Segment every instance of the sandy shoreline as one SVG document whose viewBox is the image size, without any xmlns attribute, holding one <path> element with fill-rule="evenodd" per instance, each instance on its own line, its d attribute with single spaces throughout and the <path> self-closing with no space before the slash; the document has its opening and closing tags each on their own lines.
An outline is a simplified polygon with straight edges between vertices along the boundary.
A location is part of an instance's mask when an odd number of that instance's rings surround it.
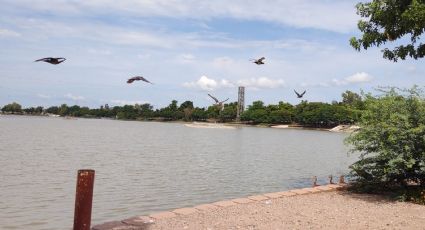
<svg viewBox="0 0 425 230">
<path fill-rule="evenodd" d="M 149 120 L 122 120 L 111 118 L 99 118 L 77 117 L 71 117 L 77 119 L 102 119 L 107 120 L 126 121 L 149 122 L 169 123 L 173 123 L 182 124 L 189 127 L 193 126 L 197 126 L 196 124 L 204 124 L 205 127 L 216 125 L 215 124 L 224 126 L 225 127 L 235 128 L 242 127 L 252 127 L 265 128 L 288 129 L 310 130 L 321 131 L 331 131 L 331 129 L 327 128 L 312 127 L 289 124 L 279 124 L 281 125 L 273 124 L 256 124 L 258 125 L 251 124 L 232 122 L 217 123 L 212 121 L 195 121 L 197 122 L 189 121 L 184 121 L 180 120 L 176 121 Z M 61 118 L 65 119 L 65 117 L 58 117 L 42 115 L 29 115 L 7 114 L 0 114 L 0 115 L 11 116 L 21 116 L 38 117 L 53 118 L 58 119 L 56 118 Z M 338 129 L 336 132 L 345 132 L 345 130 Z M 348 125 L 342 125 L 345 126 L 350 126 Z M 340 126 L 336 126 L 335 128 Z M 194 128 L 200 128 L 196 127 Z"/>
<path fill-rule="evenodd" d="M 425 223 L 425 206 L 411 203 L 390 201 L 378 196 L 354 194 L 343 190 L 336 190 L 336 187 L 321 186 L 314 189 L 309 188 L 277 193 L 273 193 L 201 205 L 191 208 L 182 208 L 167 212 L 158 213 L 147 216 L 139 216 L 120 221 L 111 222 L 96 226 L 92 229 L 102 230 L 111 229 L 121 230 L 128 229 L 148 230 L 167 229 L 297 229 L 424 229 Z"/>
</svg>

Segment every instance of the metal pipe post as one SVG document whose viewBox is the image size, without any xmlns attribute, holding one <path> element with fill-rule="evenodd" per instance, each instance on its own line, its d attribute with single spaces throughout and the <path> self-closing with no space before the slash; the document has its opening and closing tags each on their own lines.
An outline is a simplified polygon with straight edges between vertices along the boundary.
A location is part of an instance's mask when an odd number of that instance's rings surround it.
<svg viewBox="0 0 425 230">
<path fill-rule="evenodd" d="M 87 169 L 78 170 L 76 190 L 75 208 L 74 215 L 74 221 L 73 230 L 90 230 L 92 205 L 93 193 L 94 182 L 95 170 Z"/>
</svg>

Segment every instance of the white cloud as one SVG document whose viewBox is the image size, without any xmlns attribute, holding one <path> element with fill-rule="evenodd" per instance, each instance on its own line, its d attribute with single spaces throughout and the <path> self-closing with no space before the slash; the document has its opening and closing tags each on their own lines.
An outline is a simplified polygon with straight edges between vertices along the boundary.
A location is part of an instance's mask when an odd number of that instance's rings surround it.
<svg viewBox="0 0 425 230">
<path fill-rule="evenodd" d="M 330 87 L 330 83 L 326 82 L 314 83 L 309 83 L 303 82 L 299 85 L 302 87 Z"/>
<path fill-rule="evenodd" d="M 37 94 L 37 97 L 45 99 L 50 99 L 51 97 L 51 96 L 43 94 Z"/>
<path fill-rule="evenodd" d="M 36 1 L 22 0 L 13 3 L 17 7 L 31 10 L 46 11 L 58 14 L 77 14 L 88 13 L 93 14 L 124 15 L 138 17 L 164 17 L 186 19 L 208 20 L 212 18 L 232 18 L 242 20 L 256 20 L 270 22 L 278 24 L 300 28 L 311 28 L 327 30 L 339 32 L 348 32 L 356 29 L 356 24 L 358 17 L 355 13 L 355 2 L 349 1 L 337 1 L 319 0 L 315 1 L 307 0 L 286 0 L 267 2 L 266 4 L 262 1 L 232 0 L 234 1 L 220 0 L 210 1 L 206 0 L 202 1 L 196 0 L 163 0 L 151 1 L 123 0 L 118 2 L 114 0 L 69 1 L 58 1 L 54 4 L 50 1 L 40 0 Z"/>
<path fill-rule="evenodd" d="M 77 96 L 70 93 L 67 94 L 63 96 L 68 99 L 74 100 L 78 101 L 76 100 L 84 100 L 86 99 L 82 96 Z"/>
<path fill-rule="evenodd" d="M 180 48 L 187 49 L 210 48 L 239 49 L 262 49 L 266 48 L 275 49 L 296 50 L 305 52 L 330 50 L 329 48 L 320 43 L 299 39 L 271 40 L 259 40 L 231 39 L 228 35 L 217 32 L 215 33 L 187 32 L 168 30 L 157 30 L 141 27 L 124 27 L 115 25 L 94 23 L 90 21 L 81 22 L 81 21 L 74 22 L 56 21 L 47 20 L 40 18 L 36 18 L 26 19 L 16 17 L 12 19 L 18 28 L 24 31 L 26 37 L 31 37 L 32 41 L 65 37 L 68 38 L 80 38 L 88 41 L 101 42 L 115 45 L 140 46 L 167 49 L 176 49 Z M 214 60 L 215 65 L 228 65 L 235 61 L 227 57 L 221 57 Z M 89 53 L 106 55 L 111 54 L 111 50 L 93 49 L 88 49 Z M 184 53 L 180 58 L 188 62 L 192 61 L 196 57 L 192 54 Z"/>
<path fill-rule="evenodd" d="M 337 79 L 332 79 L 331 83 L 338 86 L 345 85 L 353 84 L 366 83 L 372 81 L 372 75 L 371 77 L 368 73 L 362 72 L 358 72 L 360 73 L 356 73 L 341 80 Z"/>
<path fill-rule="evenodd" d="M 360 73 L 356 73 L 344 79 L 349 83 L 360 83 L 369 82 L 373 79 L 372 78 L 368 73 L 362 72 L 358 72 Z"/>
<path fill-rule="evenodd" d="M 194 82 L 189 82 L 183 83 L 183 86 L 187 88 L 196 88 L 208 91 L 213 91 L 220 88 L 232 88 L 238 86 L 244 86 L 248 88 L 255 89 L 268 89 L 279 88 L 285 86 L 284 80 L 280 79 L 270 79 L 266 77 L 243 79 L 233 82 L 225 79 L 217 80 L 210 78 L 206 76 L 201 76 L 201 78 Z"/>
<path fill-rule="evenodd" d="M 217 68 L 225 68 L 233 65 L 234 64 L 234 60 L 232 58 L 228 57 L 218 57 L 213 60 L 213 66 Z"/>
<path fill-rule="evenodd" d="M 0 29 L 0 37 L 20 37 L 21 35 L 20 33 L 10 30 L 6 29 Z"/>
<path fill-rule="evenodd" d="M 109 50 L 103 49 L 99 49 L 89 48 L 88 51 L 88 53 L 96 55 L 110 55 L 113 53 Z"/>
<path fill-rule="evenodd" d="M 179 62 L 184 63 L 190 63 L 194 61 L 195 60 L 195 56 L 191 54 L 182 54 L 177 57 L 177 58 Z"/>
<path fill-rule="evenodd" d="M 243 86 L 250 88 L 256 89 L 267 88 L 269 89 L 278 88 L 285 86 L 285 81 L 282 79 L 270 79 L 266 77 L 259 77 L 261 78 L 257 78 L 243 79 L 238 81 L 237 84 Z"/>
<path fill-rule="evenodd" d="M 227 80 L 223 79 L 219 81 L 216 80 L 208 77 L 204 75 L 205 76 L 201 76 L 197 81 L 193 82 L 189 82 L 183 83 L 183 86 L 187 88 L 196 88 L 208 91 L 212 91 L 217 89 L 220 88 L 230 87 L 234 87 L 234 84 L 233 84 Z"/>
<path fill-rule="evenodd" d="M 140 104 L 138 105 L 149 103 L 148 101 L 139 101 L 135 100 L 137 101 L 125 100 L 111 100 L 111 103 L 121 105 L 131 105 Z"/>
<path fill-rule="evenodd" d="M 138 57 L 136 58 L 143 59 L 147 59 L 151 57 L 153 55 L 146 53 L 144 54 L 139 54 L 135 55 Z"/>
<path fill-rule="evenodd" d="M 411 73 L 416 73 L 417 71 L 417 70 L 416 66 L 408 66 L 407 69 L 408 72 Z"/>
<path fill-rule="evenodd" d="M 344 86 L 358 84 L 370 82 L 374 79 L 373 78 L 370 74 L 363 72 L 359 72 L 350 76 L 340 79 L 335 78 L 329 81 L 318 82 L 314 83 L 315 82 L 311 83 L 302 82 L 299 86 L 306 87 L 325 87 L 340 86 Z"/>
</svg>

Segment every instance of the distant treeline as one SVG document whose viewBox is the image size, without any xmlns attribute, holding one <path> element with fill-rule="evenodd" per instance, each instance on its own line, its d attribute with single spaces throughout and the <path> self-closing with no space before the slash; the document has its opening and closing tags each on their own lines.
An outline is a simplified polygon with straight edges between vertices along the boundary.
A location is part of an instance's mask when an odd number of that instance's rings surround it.
<svg viewBox="0 0 425 230">
<path fill-rule="evenodd" d="M 77 105 L 69 106 L 65 104 L 44 108 L 40 106 L 36 107 L 23 108 L 20 104 L 14 102 L 1 108 L 3 113 L 35 115 L 45 115 L 52 114 L 62 116 L 66 116 L 92 118 L 107 118 L 127 120 L 151 120 L 174 121 L 182 120 L 185 121 L 207 121 L 233 122 L 236 120 L 237 108 L 237 102 L 225 104 L 222 112 L 219 107 L 213 105 L 206 108 L 193 107 L 193 101 L 186 101 L 178 105 L 178 101 L 174 100 L 166 107 L 154 110 L 152 105 L 148 104 L 116 106 L 111 107 L 107 104 L 103 105 L 98 108 L 92 109 L 88 107 L 81 107 Z M 277 104 L 264 105 L 263 101 L 254 101 L 241 115 L 241 121 L 250 124 L 298 124 L 303 126 L 322 127 L 330 127 L 341 124 L 351 124 L 358 121 L 364 108 L 364 104 L 360 95 L 351 91 L 347 91 L 342 94 L 342 101 L 329 103 L 301 101 L 298 105 L 294 105 L 284 102 L 280 102 Z"/>
</svg>

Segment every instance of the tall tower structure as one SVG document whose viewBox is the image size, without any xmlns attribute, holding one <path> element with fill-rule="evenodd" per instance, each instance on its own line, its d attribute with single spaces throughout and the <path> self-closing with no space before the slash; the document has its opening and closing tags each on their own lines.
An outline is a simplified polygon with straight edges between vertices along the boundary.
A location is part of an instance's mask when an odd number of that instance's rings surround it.
<svg viewBox="0 0 425 230">
<path fill-rule="evenodd" d="M 236 120 L 239 121 L 240 121 L 240 116 L 244 110 L 244 98 L 245 92 L 244 94 L 245 88 L 244 86 L 239 86 L 238 89 L 238 96 L 237 113 Z"/>
</svg>

